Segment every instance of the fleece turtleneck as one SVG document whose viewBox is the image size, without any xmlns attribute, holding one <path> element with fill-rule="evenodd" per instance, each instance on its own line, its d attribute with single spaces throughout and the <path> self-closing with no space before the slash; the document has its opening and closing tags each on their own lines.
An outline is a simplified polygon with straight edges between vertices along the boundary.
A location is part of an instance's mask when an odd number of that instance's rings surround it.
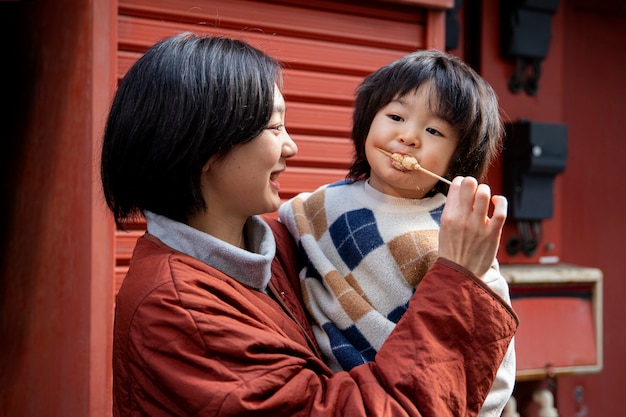
<svg viewBox="0 0 626 417">
<path fill-rule="evenodd" d="M 178 251 L 193 257 L 223 272 L 244 284 L 262 291 L 265 291 L 271 275 L 271 263 L 275 253 L 275 241 L 270 227 L 257 216 L 250 217 L 244 227 L 248 244 L 248 250 L 239 248 L 189 226 L 160 215 L 147 211 L 144 214 L 147 221 L 147 231 L 165 244 Z"/>
</svg>

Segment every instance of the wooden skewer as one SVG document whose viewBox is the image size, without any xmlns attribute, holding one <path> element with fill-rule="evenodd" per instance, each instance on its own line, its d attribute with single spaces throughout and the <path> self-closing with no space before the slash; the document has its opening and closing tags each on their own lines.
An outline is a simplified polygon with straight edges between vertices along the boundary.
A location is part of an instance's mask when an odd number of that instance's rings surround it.
<svg viewBox="0 0 626 417">
<path fill-rule="evenodd" d="M 379 147 L 375 147 L 376 149 L 404 167 L 411 170 L 419 170 L 451 186 L 451 181 L 432 172 L 421 166 L 414 157 L 397 153 L 391 153 Z M 415 160 L 406 165 L 403 163 L 403 159 L 407 157 Z"/>
</svg>

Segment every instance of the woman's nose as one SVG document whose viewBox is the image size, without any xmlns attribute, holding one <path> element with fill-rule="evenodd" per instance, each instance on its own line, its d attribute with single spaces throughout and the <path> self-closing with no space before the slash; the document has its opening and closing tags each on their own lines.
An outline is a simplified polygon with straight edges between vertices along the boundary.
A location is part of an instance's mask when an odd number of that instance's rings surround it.
<svg viewBox="0 0 626 417">
<path fill-rule="evenodd" d="M 284 142 L 282 148 L 282 156 L 286 158 L 290 158 L 296 155 L 298 151 L 298 148 L 296 144 L 290 136 L 287 131 L 288 130 L 284 130 L 283 133 L 284 138 Z"/>
</svg>

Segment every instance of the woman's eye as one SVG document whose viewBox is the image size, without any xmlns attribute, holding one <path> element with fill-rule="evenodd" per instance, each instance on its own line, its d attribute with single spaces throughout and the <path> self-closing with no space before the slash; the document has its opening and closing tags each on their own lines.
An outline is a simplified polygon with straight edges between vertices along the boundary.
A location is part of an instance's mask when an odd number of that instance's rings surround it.
<svg viewBox="0 0 626 417">
<path fill-rule="evenodd" d="M 283 124 L 276 124 L 278 125 L 273 125 L 268 127 L 268 129 L 273 130 L 278 133 L 282 132 L 284 129 L 285 125 Z"/>
</svg>

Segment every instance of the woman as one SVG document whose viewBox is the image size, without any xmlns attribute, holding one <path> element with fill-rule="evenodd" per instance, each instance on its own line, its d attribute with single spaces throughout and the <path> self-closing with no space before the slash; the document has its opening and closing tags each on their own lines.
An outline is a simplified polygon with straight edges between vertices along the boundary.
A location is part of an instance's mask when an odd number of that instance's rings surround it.
<svg viewBox="0 0 626 417">
<path fill-rule="evenodd" d="M 425 277 L 405 315 L 373 363 L 335 374 L 323 363 L 301 303 L 294 244 L 285 228 L 277 221 L 258 217 L 279 207 L 279 176 L 298 149 L 284 128 L 285 106 L 280 89 L 280 67 L 276 61 L 242 41 L 215 37 L 200 37 L 187 33 L 167 38 L 149 49 L 126 74 L 117 91 L 107 123 L 102 150 L 102 179 L 105 198 L 119 227 L 143 214 L 147 222 L 147 233 L 138 240 L 127 275 L 116 300 L 113 357 L 114 416 L 245 416 L 260 415 L 344 416 L 473 415 L 466 398 L 483 401 L 517 325 L 516 315 L 476 277 L 487 270 L 495 253 L 506 214 L 506 200 L 494 197 L 495 210 L 492 218 L 486 217 L 491 193 L 471 178 L 455 178 L 447 202 L 452 208 L 443 213 L 439 250 L 441 257 Z M 454 337 L 445 329 L 454 326 Z"/>
</svg>

